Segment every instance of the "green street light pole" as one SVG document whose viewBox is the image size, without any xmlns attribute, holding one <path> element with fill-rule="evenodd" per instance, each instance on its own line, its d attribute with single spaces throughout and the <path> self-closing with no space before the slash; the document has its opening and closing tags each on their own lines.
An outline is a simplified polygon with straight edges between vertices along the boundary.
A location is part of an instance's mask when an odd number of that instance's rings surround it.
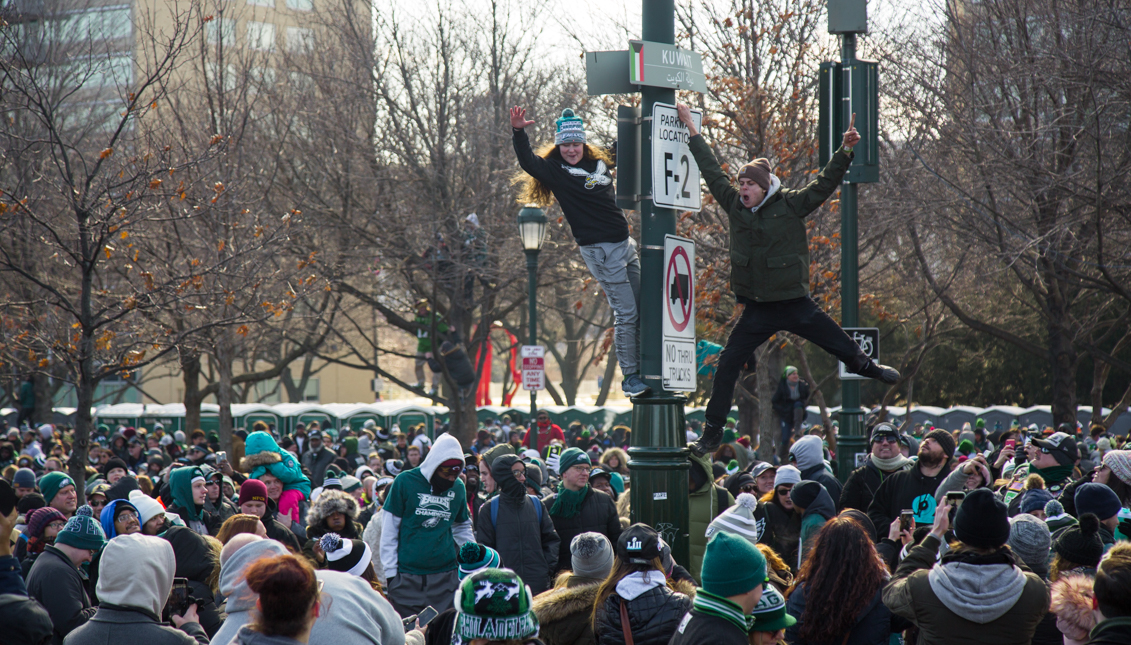
<svg viewBox="0 0 1131 645">
<path fill-rule="evenodd" d="M 858 251 L 857 183 L 845 181 L 840 187 L 841 209 L 841 327 L 857 327 L 859 322 Z M 861 407 L 860 380 L 844 379 L 842 383 L 842 408 L 839 414 L 840 430 L 837 443 L 838 476 L 844 482 L 855 467 L 855 453 L 864 452 L 867 442 L 863 434 L 863 419 L 864 411 Z M 841 70 L 849 70 L 856 62 L 856 33 L 841 33 Z M 842 104 L 841 123 L 849 124 L 853 109 L 850 101 L 844 100 Z M 846 83 L 843 90 L 848 93 L 850 85 Z"/>
<path fill-rule="evenodd" d="M 537 303 L 536 299 L 537 281 L 537 268 L 539 252 L 544 241 L 547 221 L 543 210 L 532 205 L 528 205 L 519 211 L 517 221 L 526 259 L 528 274 L 529 338 L 528 344 L 532 346 L 537 344 Z M 537 390 L 530 390 L 531 421 L 537 417 Z M 539 451 L 537 429 L 531 425 L 529 448 Z"/>
<path fill-rule="evenodd" d="M 633 400 L 631 444 L 629 449 L 631 480 L 630 496 L 632 521 L 651 525 L 671 547 L 673 558 L 678 562 L 689 562 L 688 463 L 687 459 L 684 412 L 685 398 L 663 389 L 662 375 L 662 326 L 665 235 L 677 233 L 675 209 L 655 207 L 651 199 L 652 179 L 652 119 L 654 102 L 675 104 L 675 90 L 668 88 L 641 86 L 641 101 L 643 121 L 640 130 L 640 187 L 647 195 L 640 200 L 641 233 L 640 356 L 641 375 L 654 392 L 651 397 Z M 642 40 L 674 45 L 675 25 L 674 0 L 642 0 Z"/>
</svg>

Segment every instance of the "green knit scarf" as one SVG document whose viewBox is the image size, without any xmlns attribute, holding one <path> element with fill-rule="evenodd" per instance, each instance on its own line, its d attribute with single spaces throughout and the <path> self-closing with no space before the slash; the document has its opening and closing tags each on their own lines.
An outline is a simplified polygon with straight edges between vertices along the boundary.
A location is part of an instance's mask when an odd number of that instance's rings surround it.
<svg viewBox="0 0 1131 645">
<path fill-rule="evenodd" d="M 1053 485 L 1064 481 L 1069 478 L 1072 474 L 1074 467 L 1073 465 L 1059 465 L 1044 469 L 1040 469 L 1035 467 L 1030 464 L 1029 470 L 1029 474 L 1036 474 L 1040 475 L 1047 485 Z"/>
<path fill-rule="evenodd" d="M 748 634 L 755 624 L 755 618 L 744 614 L 742 607 L 724 597 L 709 593 L 701 588 L 696 591 L 693 601 L 693 608 L 702 613 L 722 618 L 733 624 Z"/>
<path fill-rule="evenodd" d="M 551 516 L 567 519 L 575 517 L 580 511 L 582 505 L 590 490 L 588 485 L 577 491 L 572 491 L 566 488 L 564 483 L 559 483 L 556 499 L 549 512 Z"/>
</svg>

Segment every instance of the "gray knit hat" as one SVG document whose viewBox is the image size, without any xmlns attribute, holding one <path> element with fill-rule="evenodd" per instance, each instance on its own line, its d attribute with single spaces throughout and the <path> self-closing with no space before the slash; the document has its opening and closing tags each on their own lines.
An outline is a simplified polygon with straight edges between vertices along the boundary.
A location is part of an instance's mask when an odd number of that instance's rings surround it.
<svg viewBox="0 0 1131 645">
<path fill-rule="evenodd" d="M 585 532 L 574 537 L 570 544 L 573 574 L 578 576 L 603 580 L 607 577 L 613 565 L 614 557 L 613 548 L 607 537 L 601 533 L 591 532 Z"/>
<path fill-rule="evenodd" d="M 1011 519 L 1010 533 L 1007 543 L 1026 565 L 1033 569 L 1047 570 L 1049 553 L 1051 548 L 1051 535 L 1048 527 L 1043 520 L 1026 513 L 1021 513 Z"/>
</svg>

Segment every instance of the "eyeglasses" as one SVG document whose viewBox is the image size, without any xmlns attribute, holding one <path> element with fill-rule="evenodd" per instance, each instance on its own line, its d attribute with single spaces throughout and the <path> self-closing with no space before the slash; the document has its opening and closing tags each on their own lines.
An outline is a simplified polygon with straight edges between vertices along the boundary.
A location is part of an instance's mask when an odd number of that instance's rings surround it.
<svg viewBox="0 0 1131 645">
<path fill-rule="evenodd" d="M 516 469 L 511 471 L 513 476 L 517 479 L 525 479 L 526 475 L 525 469 Z"/>
<path fill-rule="evenodd" d="M 463 469 L 463 467 L 459 465 L 453 466 L 441 466 L 437 468 L 437 471 L 446 474 L 458 475 Z"/>
<path fill-rule="evenodd" d="M 138 514 L 130 510 L 125 510 L 120 513 L 116 517 L 115 521 L 119 522 L 124 521 L 130 519 L 138 519 Z"/>
<path fill-rule="evenodd" d="M 61 530 L 65 527 L 66 523 L 65 521 L 53 521 L 48 524 L 45 528 L 49 528 Z"/>
<path fill-rule="evenodd" d="M 577 465 L 571 466 L 569 470 L 579 473 L 583 472 L 587 474 L 591 472 L 591 466 L 583 464 L 575 464 Z"/>
</svg>

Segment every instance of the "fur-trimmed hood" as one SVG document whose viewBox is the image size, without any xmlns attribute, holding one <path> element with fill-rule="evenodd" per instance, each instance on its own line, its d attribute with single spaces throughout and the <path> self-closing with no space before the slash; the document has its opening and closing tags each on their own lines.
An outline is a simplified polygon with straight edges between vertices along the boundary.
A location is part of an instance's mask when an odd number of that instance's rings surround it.
<svg viewBox="0 0 1131 645">
<path fill-rule="evenodd" d="M 1092 606 L 1094 594 L 1092 577 L 1080 574 L 1071 574 L 1062 577 L 1052 584 L 1050 591 L 1051 600 L 1050 609 L 1057 617 L 1057 626 L 1067 639 L 1082 642 L 1087 640 L 1090 632 L 1097 622 Z"/>
<path fill-rule="evenodd" d="M 307 517 L 307 527 L 317 527 L 332 514 L 336 512 L 344 513 L 351 521 L 356 520 L 359 512 L 357 502 L 350 494 L 336 490 L 324 490 L 311 505 Z"/>
<path fill-rule="evenodd" d="M 244 456 L 240 463 L 239 468 L 241 472 L 249 472 L 255 468 L 261 466 L 266 466 L 270 464 L 281 462 L 281 456 L 273 452 L 264 451 L 254 454 Z"/>
<path fill-rule="evenodd" d="M 580 615 L 587 616 L 591 613 L 600 587 L 600 581 L 589 584 L 570 587 L 566 586 L 558 587 L 547 591 L 534 598 L 532 608 L 540 622 L 544 623 L 576 618 Z"/>
</svg>

